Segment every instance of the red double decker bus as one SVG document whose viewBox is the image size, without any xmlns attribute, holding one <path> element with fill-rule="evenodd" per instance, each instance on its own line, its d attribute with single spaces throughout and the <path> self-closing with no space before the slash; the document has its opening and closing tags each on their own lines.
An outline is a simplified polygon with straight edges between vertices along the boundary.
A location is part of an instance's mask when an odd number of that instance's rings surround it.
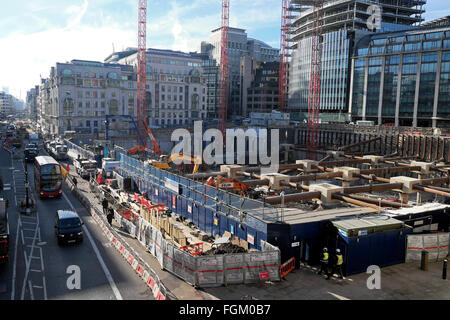
<svg viewBox="0 0 450 320">
<path fill-rule="evenodd" d="M 35 177 L 35 187 L 37 192 L 41 198 L 49 198 L 60 197 L 62 193 L 63 176 L 60 164 L 53 158 L 48 156 L 39 156 L 35 158 L 35 165 L 34 169 Z"/>
</svg>

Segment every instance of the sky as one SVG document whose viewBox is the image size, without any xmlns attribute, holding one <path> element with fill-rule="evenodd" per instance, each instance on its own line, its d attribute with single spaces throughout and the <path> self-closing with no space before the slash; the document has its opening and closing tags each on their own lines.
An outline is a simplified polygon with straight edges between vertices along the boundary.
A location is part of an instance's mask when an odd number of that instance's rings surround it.
<svg viewBox="0 0 450 320">
<path fill-rule="evenodd" d="M 137 0 L 0 0 L 0 90 L 6 88 L 15 96 L 25 100 L 27 91 L 39 83 L 41 78 L 48 77 L 50 68 L 58 62 L 64 62 L 76 59 L 102 61 L 114 51 L 137 46 Z M 201 41 L 207 40 L 212 30 L 219 27 L 221 22 L 221 0 L 148 0 L 147 23 L 147 47 L 185 51 L 198 51 Z M 246 29 L 249 36 L 263 41 L 274 47 L 279 47 L 280 39 L 281 0 L 231 0 L 230 13 L 230 26 Z M 450 2 L 446 0 L 427 0 L 425 19 L 430 20 L 450 14 Z"/>
</svg>

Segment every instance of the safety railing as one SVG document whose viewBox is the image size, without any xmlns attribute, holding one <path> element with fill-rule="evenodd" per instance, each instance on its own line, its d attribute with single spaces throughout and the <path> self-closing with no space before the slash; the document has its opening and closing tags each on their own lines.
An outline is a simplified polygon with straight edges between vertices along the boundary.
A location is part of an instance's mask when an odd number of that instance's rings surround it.
<svg viewBox="0 0 450 320">
<path fill-rule="evenodd" d="M 67 145 L 68 149 L 84 158 L 95 159 L 95 154 L 92 152 L 84 149 L 76 144 L 73 143 L 67 140 L 64 140 L 65 144 Z"/>
<path fill-rule="evenodd" d="M 263 220 L 271 222 L 278 222 L 280 218 L 279 208 L 271 206 L 262 202 L 244 197 L 210 186 L 204 184 L 157 168 L 147 163 L 142 162 L 135 158 L 130 157 L 123 153 L 119 153 L 121 163 L 119 173 L 123 176 L 134 178 L 138 185 L 141 192 L 145 192 L 151 195 L 154 187 L 159 187 L 166 188 L 167 181 L 175 182 L 180 187 L 178 196 L 187 199 L 207 208 L 216 210 L 221 212 L 228 216 L 230 215 L 237 218 L 241 217 L 243 212 L 247 212 L 251 211 L 251 215 Z"/>
<path fill-rule="evenodd" d="M 95 180 L 91 180 L 91 190 L 100 202 L 105 198 L 112 202 L 115 213 L 115 219 L 125 231 L 136 238 L 157 260 L 162 268 L 177 276 L 192 285 L 202 287 L 213 287 L 228 284 L 253 283 L 260 281 L 262 272 L 269 275 L 267 280 L 280 281 L 280 249 L 266 242 L 261 239 L 261 251 L 235 254 L 211 255 L 204 255 L 188 250 L 184 250 L 182 246 L 177 246 L 166 240 L 162 232 L 141 216 L 135 213 L 125 214 L 128 208 L 117 202 L 114 195 L 103 189 Z M 146 205 L 146 200 L 139 196 L 136 202 L 144 204 L 141 208 L 147 207 L 150 214 L 154 214 L 161 209 L 159 205 Z"/>
<path fill-rule="evenodd" d="M 126 260 L 130 263 L 133 268 L 146 283 L 152 291 L 153 294 L 157 300 L 171 300 L 176 298 L 164 285 L 157 274 L 149 267 L 147 263 L 140 258 L 139 255 L 131 254 L 135 250 L 125 242 L 121 242 L 118 235 L 114 229 L 108 227 L 102 213 L 92 204 L 90 199 L 89 199 L 76 188 L 71 180 L 67 179 L 66 181 L 75 195 L 100 225 L 104 233 Z M 135 236 L 136 233 L 135 222 L 123 219 L 120 215 L 117 215 L 117 211 L 115 211 L 115 219 L 120 222 L 124 230 Z M 106 192 L 101 192 L 98 187 L 94 185 L 91 189 L 99 200 L 100 200 L 99 196 L 114 197 Z"/>
</svg>

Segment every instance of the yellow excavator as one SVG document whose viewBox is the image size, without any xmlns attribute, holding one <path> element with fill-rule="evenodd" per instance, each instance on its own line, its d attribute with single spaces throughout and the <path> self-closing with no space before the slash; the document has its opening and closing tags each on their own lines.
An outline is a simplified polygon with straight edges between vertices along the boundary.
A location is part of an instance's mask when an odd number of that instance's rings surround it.
<svg viewBox="0 0 450 320">
<path fill-rule="evenodd" d="M 150 160 L 150 164 L 160 169 L 169 169 L 171 168 L 169 164 L 176 160 L 176 159 L 187 160 L 194 164 L 193 174 L 197 173 L 198 170 L 201 164 L 201 157 L 193 158 L 189 156 L 187 156 L 183 154 L 174 154 L 167 158 L 167 155 L 162 155 L 161 154 L 159 162 L 158 160 Z"/>
</svg>

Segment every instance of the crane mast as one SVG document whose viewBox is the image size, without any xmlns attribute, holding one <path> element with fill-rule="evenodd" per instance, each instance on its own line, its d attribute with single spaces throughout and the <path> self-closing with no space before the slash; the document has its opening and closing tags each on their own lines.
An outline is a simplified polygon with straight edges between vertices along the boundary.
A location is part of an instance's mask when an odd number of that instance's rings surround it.
<svg viewBox="0 0 450 320">
<path fill-rule="evenodd" d="M 281 30 L 280 53 L 279 83 L 279 92 L 278 105 L 279 111 L 283 111 L 286 107 L 287 99 L 287 86 L 288 73 L 289 45 L 289 30 L 290 26 L 289 9 L 289 4 L 290 0 L 282 0 Z"/>
<path fill-rule="evenodd" d="M 222 133 L 224 144 L 225 146 L 226 140 L 226 126 L 228 107 L 228 96 L 229 74 L 229 50 L 229 18 L 230 0 L 222 0 L 222 12 L 221 35 L 221 44 L 220 67 L 219 90 L 219 114 L 218 112 L 219 120 L 219 129 Z"/>
<path fill-rule="evenodd" d="M 308 110 L 308 146 L 310 150 L 316 150 L 318 146 L 318 130 L 320 106 L 322 59 L 322 35 L 323 13 L 323 0 L 315 0 L 313 6 L 313 29 L 311 51 L 311 67 L 309 91 Z M 315 154 L 311 156 L 317 156 Z"/>
<path fill-rule="evenodd" d="M 138 69 L 137 76 L 137 126 L 140 136 L 144 138 L 142 143 L 140 139 L 138 139 L 138 145 L 145 143 L 142 147 L 146 145 L 146 130 L 144 122 L 145 122 L 146 108 L 146 48 L 147 46 L 146 41 L 147 31 L 146 33 L 147 15 L 147 0 L 139 0 L 138 7 L 138 48 L 137 59 L 138 64 L 137 69 Z"/>
</svg>

